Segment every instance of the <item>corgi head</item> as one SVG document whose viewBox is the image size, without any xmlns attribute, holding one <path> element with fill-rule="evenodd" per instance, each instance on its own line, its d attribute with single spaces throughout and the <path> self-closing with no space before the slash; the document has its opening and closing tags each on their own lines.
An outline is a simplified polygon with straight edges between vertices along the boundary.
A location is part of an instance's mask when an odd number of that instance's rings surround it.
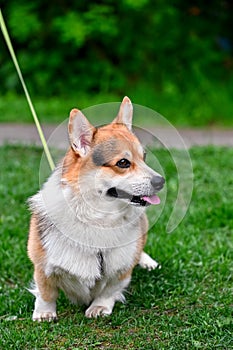
<svg viewBox="0 0 233 350">
<path fill-rule="evenodd" d="M 91 125 L 82 112 L 76 109 L 71 109 L 68 128 L 71 148 L 64 159 L 61 183 L 71 186 L 77 196 L 82 195 L 93 200 L 101 206 L 105 203 L 107 205 L 126 205 L 144 207 L 153 204 L 159 204 L 160 200 L 156 193 L 162 189 L 165 181 L 163 177 L 145 164 L 145 153 L 143 148 L 136 136 L 132 132 L 132 127 L 133 107 L 129 98 L 125 97 L 122 102 L 117 117 L 110 124 L 97 128 Z"/>
</svg>

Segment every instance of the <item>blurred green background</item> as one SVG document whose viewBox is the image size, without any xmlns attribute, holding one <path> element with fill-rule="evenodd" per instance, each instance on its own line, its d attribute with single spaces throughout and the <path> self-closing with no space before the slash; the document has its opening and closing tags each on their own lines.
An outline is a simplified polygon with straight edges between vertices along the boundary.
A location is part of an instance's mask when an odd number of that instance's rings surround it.
<svg viewBox="0 0 233 350">
<path fill-rule="evenodd" d="M 94 104 L 120 101 L 124 95 L 128 95 L 134 102 L 154 109 L 163 115 L 176 126 L 201 126 L 226 127 L 233 126 L 233 5 L 231 1 L 217 1 L 121 0 L 88 1 L 66 0 L 32 0 L 2 0 L 2 11 L 25 79 L 41 121 L 50 123 L 63 121 L 71 107 L 85 108 Z M 0 121 L 32 122 L 32 118 L 2 35 L 0 45 Z"/>
</svg>

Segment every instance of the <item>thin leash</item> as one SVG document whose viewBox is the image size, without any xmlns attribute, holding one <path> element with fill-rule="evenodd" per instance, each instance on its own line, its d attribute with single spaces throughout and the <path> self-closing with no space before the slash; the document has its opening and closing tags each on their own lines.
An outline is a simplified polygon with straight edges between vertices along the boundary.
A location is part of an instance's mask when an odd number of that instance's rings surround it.
<svg viewBox="0 0 233 350">
<path fill-rule="evenodd" d="M 2 13 L 1 8 L 0 10 L 0 24 L 3 35 L 9 51 L 16 70 L 24 91 L 26 98 L 32 114 L 39 135 L 50 167 L 52 172 L 53 169 L 54 171 L 55 166 L 50 152 L 47 143 L 42 129 L 38 118 L 32 102 L 28 91 L 25 82 L 20 68 L 11 42 L 7 29 Z"/>
</svg>

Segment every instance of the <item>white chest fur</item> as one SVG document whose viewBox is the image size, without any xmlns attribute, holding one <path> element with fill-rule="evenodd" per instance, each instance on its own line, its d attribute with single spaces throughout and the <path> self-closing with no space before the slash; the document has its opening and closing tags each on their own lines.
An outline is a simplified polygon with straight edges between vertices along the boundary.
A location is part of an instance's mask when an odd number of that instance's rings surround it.
<svg viewBox="0 0 233 350">
<path fill-rule="evenodd" d="M 56 274 L 60 280 L 60 285 L 62 289 L 69 291 L 81 290 L 83 295 L 88 294 L 90 289 L 94 288 L 96 282 L 101 280 L 105 281 L 117 277 L 122 273 L 126 272 L 133 266 L 137 251 L 137 241 L 141 233 L 139 228 L 140 216 L 143 212 L 131 206 L 117 207 L 115 203 L 96 203 L 94 198 L 90 207 L 91 194 L 88 201 L 81 197 L 75 196 L 69 186 L 64 188 L 60 184 L 58 174 L 55 172 L 50 178 L 41 191 L 31 199 L 31 206 L 33 210 L 38 216 L 43 218 L 42 242 L 46 252 L 46 260 L 44 268 L 46 275 Z M 106 214 L 106 207 L 110 211 L 111 215 Z"/>
<path fill-rule="evenodd" d="M 131 244 L 124 245 L 110 248 L 111 247 L 89 247 L 69 239 L 69 238 L 62 236 L 60 232 L 54 230 L 50 232 L 45 241 L 44 246 L 46 250 L 46 260 L 45 271 L 48 276 L 60 269 L 69 273 L 77 277 L 82 281 L 86 281 L 91 285 L 97 280 L 101 278 L 103 274 L 109 278 L 121 273 L 126 272 L 133 264 L 136 254 L 137 244 L 136 240 L 131 241 Z M 114 232 L 109 232 L 109 235 L 116 233 Z"/>
</svg>

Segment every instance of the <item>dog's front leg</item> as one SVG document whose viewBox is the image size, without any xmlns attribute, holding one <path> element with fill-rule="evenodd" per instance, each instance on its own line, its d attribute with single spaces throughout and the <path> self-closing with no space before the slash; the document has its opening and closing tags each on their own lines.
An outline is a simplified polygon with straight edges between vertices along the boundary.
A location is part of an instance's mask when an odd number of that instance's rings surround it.
<svg viewBox="0 0 233 350">
<path fill-rule="evenodd" d="M 36 297 L 33 315 L 33 321 L 50 321 L 57 320 L 56 307 L 56 300 L 58 296 L 58 290 L 55 283 L 55 279 L 52 277 L 46 277 L 44 272 L 40 267 L 35 266 L 34 278 L 35 282 L 35 289 L 30 290 Z"/>
<path fill-rule="evenodd" d="M 123 279 L 119 279 L 118 277 L 114 278 L 113 278 L 107 282 L 105 287 L 104 288 L 100 293 L 96 293 L 95 297 L 93 301 L 85 313 L 86 317 L 91 318 L 95 318 L 102 315 L 104 316 L 109 315 L 111 314 L 116 301 L 119 301 L 124 302 L 125 300 L 124 295 L 122 294 L 124 290 L 128 285 L 130 281 L 131 277 L 132 276 L 127 276 Z"/>
</svg>

